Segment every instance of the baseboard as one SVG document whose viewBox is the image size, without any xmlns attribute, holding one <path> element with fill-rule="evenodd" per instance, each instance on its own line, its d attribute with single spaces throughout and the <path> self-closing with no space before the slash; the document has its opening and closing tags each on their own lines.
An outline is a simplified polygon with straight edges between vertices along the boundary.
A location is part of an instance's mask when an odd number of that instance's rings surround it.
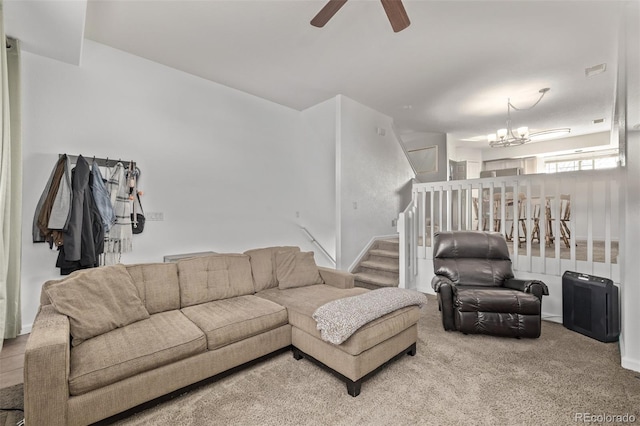
<svg viewBox="0 0 640 426">
<path fill-rule="evenodd" d="M 542 312 L 541 315 L 541 319 L 547 321 L 556 323 L 563 324 L 563 320 L 562 316 L 549 314 L 549 313 Z"/>
<path fill-rule="evenodd" d="M 621 366 L 624 368 L 635 371 L 640 372 L 640 360 L 636 359 L 630 357 L 625 355 L 626 353 L 626 346 L 624 336 L 624 331 L 619 338 L 619 342 L 621 357 Z"/>
<path fill-rule="evenodd" d="M 624 368 L 638 372 L 640 372 L 640 360 L 636 359 L 632 359 L 628 357 L 622 357 L 621 362 L 621 366 Z"/>
<path fill-rule="evenodd" d="M 21 335 L 29 334 L 31 332 L 33 324 L 29 324 L 27 325 L 23 325 L 21 329 L 20 334 Z"/>
</svg>

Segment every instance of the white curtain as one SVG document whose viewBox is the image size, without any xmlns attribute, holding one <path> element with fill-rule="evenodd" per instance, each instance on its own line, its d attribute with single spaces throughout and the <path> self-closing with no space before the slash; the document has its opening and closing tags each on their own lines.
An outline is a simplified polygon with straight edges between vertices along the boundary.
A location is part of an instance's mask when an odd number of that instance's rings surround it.
<svg viewBox="0 0 640 426">
<path fill-rule="evenodd" d="M 14 338 L 20 333 L 21 327 L 20 277 L 21 265 L 21 236 L 22 222 L 21 218 L 22 174 L 21 135 L 20 115 L 19 44 L 17 40 L 5 38 L 2 4 L 0 0 L 0 121 L 0 269 L 0 350 L 3 338 Z"/>
</svg>

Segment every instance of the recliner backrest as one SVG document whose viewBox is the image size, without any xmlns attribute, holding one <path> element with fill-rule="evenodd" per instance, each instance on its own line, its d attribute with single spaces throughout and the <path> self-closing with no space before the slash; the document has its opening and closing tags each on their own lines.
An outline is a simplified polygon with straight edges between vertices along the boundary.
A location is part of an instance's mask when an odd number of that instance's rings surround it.
<svg viewBox="0 0 640 426">
<path fill-rule="evenodd" d="M 435 234 L 433 250 L 434 256 L 434 273 L 448 278 L 457 285 L 485 286 L 490 287 L 502 286 L 504 281 L 514 277 L 508 249 L 505 239 L 501 233 L 493 232 L 467 231 L 443 231 Z"/>
</svg>

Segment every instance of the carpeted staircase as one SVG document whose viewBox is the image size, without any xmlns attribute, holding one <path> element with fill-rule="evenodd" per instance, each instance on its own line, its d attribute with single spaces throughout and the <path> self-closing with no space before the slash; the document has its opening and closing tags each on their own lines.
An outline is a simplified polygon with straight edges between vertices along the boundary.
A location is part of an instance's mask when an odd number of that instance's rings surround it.
<svg viewBox="0 0 640 426">
<path fill-rule="evenodd" d="M 376 240 L 369 249 L 367 253 L 353 270 L 355 277 L 355 286 L 362 287 L 370 289 L 376 289 L 384 287 L 397 287 L 399 282 L 399 242 L 398 238 L 389 238 L 385 239 Z"/>
</svg>

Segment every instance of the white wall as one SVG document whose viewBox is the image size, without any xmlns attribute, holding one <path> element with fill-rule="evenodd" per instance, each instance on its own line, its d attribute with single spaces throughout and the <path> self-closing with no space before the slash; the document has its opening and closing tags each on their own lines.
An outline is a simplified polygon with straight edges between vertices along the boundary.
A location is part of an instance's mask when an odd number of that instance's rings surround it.
<svg viewBox="0 0 640 426">
<path fill-rule="evenodd" d="M 449 159 L 455 161 L 473 161 L 482 164 L 483 161 L 482 156 L 482 151 L 481 149 L 462 147 L 456 147 L 449 152 Z"/>
<path fill-rule="evenodd" d="M 299 176 L 306 176 L 305 183 L 301 196 L 305 207 L 299 211 L 299 223 L 306 228 L 334 259 L 336 259 L 337 239 L 336 231 L 337 227 L 336 202 L 336 160 L 337 112 L 338 98 L 333 98 L 305 110 L 301 112 L 302 136 L 299 141 L 297 158 L 302 160 L 296 162 Z M 328 266 L 335 266 L 321 253 L 316 253 L 316 263 Z"/>
<path fill-rule="evenodd" d="M 163 255 L 199 251 L 235 252 L 266 245 L 293 244 L 310 251 L 315 248 L 299 229 L 295 212 L 300 211 L 310 230 L 319 229 L 329 240 L 331 223 L 323 223 L 316 228 L 310 211 L 320 208 L 330 210 L 335 199 L 317 183 L 334 173 L 323 169 L 331 160 L 332 147 L 327 148 L 320 163 L 301 174 L 296 158 L 312 142 L 303 138 L 299 112 L 93 42 L 85 40 L 82 66 L 78 67 L 29 53 L 23 52 L 23 133 L 24 137 L 23 250 L 22 292 L 23 322 L 27 331 L 36 314 L 41 286 L 45 280 L 60 277 L 55 265 L 56 253 L 46 245 L 31 243 L 31 224 L 36 204 L 59 153 L 137 160 L 142 172 L 140 187 L 146 193 L 141 200 L 146 212 L 164 212 L 164 222 L 147 222 L 144 233 L 134 237 L 134 252 L 122 256 L 123 263 L 162 261 Z M 305 197 L 305 191 L 310 187 L 315 189 L 315 197 Z M 311 162 L 312 153 L 308 151 L 303 161 Z M 316 251 L 316 258 L 321 264 L 322 254 Z"/>
<path fill-rule="evenodd" d="M 622 304 L 622 327 L 621 344 L 622 366 L 640 372 L 640 334 L 637 330 L 640 322 L 640 311 L 637 306 L 640 299 L 640 285 L 638 279 L 640 275 L 640 263 L 638 259 L 640 255 L 637 238 L 640 234 L 640 177 L 640 132 L 636 131 L 627 133 L 627 147 L 628 163 L 625 189 L 626 209 L 623 213 L 626 233 L 621 246 L 621 261 L 623 268 L 620 299 Z"/>
<path fill-rule="evenodd" d="M 396 229 L 391 223 L 406 206 L 402 206 L 402 190 L 406 183 L 414 177 L 412 169 L 392 129 L 393 122 L 391 118 L 344 96 L 339 96 L 338 137 L 337 145 L 338 161 L 338 189 L 337 194 L 339 218 L 338 229 L 338 268 L 343 269 L 350 265 L 373 236 L 396 234 Z M 386 130 L 384 136 L 377 133 L 378 128 Z"/>
<path fill-rule="evenodd" d="M 623 66 L 622 78 L 618 82 L 618 104 L 624 103 L 618 112 L 621 116 L 619 121 L 626 125 L 626 134 L 627 178 L 623 193 L 626 198 L 626 208 L 622 216 L 625 228 L 621 262 L 624 267 L 621 283 L 622 316 L 621 353 L 623 367 L 640 371 L 640 334 L 637 327 L 640 322 L 640 310 L 637 305 L 640 298 L 640 270 L 638 238 L 640 234 L 640 80 L 640 13 L 639 2 L 629 2 L 625 16 L 626 33 L 622 33 L 624 42 L 621 51 Z"/>
</svg>

